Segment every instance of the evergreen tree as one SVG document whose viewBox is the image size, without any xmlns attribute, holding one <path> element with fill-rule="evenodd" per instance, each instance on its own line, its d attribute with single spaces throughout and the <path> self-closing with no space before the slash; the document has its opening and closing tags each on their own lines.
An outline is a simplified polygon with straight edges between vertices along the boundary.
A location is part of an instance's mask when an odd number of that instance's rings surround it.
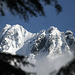
<svg viewBox="0 0 75 75">
<path fill-rule="evenodd" d="M 5 12 L 4 7 L 7 7 L 10 11 L 12 14 L 16 15 L 17 14 L 23 17 L 26 21 L 30 19 L 28 18 L 33 16 L 37 17 L 39 15 L 45 16 L 44 9 L 44 7 L 42 6 L 46 5 L 51 5 L 56 8 L 57 12 L 58 13 L 62 11 L 62 9 L 60 5 L 60 3 L 59 5 L 57 0 L 0 0 L 0 15 L 3 16 L 5 15 Z M 44 4 L 45 5 L 43 5 L 43 4 Z"/>
<path fill-rule="evenodd" d="M 26 62 L 26 57 L 24 56 L 17 55 L 13 55 L 6 53 L 0 53 L 0 75 L 32 75 L 30 74 L 35 75 L 36 75 L 36 73 L 26 72 L 22 70 L 21 71 L 20 64 L 22 64 L 24 66 L 29 65 L 33 66 L 35 65 L 28 63 L 30 62 Z M 11 64 L 13 61 L 13 65 Z"/>
<path fill-rule="evenodd" d="M 58 71 L 57 75 L 75 75 L 75 58 L 68 63 L 67 64 L 67 65 L 63 67 Z"/>
</svg>

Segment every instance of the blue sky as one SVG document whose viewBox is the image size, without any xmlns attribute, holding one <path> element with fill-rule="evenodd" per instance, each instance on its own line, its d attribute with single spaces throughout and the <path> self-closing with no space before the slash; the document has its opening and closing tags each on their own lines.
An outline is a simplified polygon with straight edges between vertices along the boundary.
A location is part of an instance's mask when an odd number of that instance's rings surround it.
<svg viewBox="0 0 75 75">
<path fill-rule="evenodd" d="M 36 17 L 38 18 L 34 17 L 30 18 L 31 19 L 27 22 L 26 22 L 18 16 L 14 16 L 10 14 L 7 10 L 8 9 L 5 9 L 7 12 L 6 16 L 2 17 L 0 15 L 0 29 L 1 29 L 7 24 L 16 25 L 14 24 L 19 24 L 23 26 L 23 27 L 29 31 L 34 33 L 35 32 L 39 32 L 40 30 L 49 28 L 50 26 L 54 26 L 58 28 L 60 31 L 65 32 L 67 30 L 71 30 L 74 34 L 75 37 L 75 0 L 60 0 L 59 3 L 59 5 L 60 3 L 63 9 L 63 11 L 58 15 L 57 16 L 55 8 L 51 6 L 47 6 L 44 8 L 46 15 L 46 17 L 42 16 Z"/>
</svg>

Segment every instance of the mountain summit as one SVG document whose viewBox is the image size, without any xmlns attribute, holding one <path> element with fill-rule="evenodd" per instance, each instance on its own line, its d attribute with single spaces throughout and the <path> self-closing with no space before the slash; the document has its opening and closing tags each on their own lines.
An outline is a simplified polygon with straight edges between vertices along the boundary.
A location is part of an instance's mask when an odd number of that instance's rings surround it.
<svg viewBox="0 0 75 75">
<path fill-rule="evenodd" d="M 72 32 L 71 31 L 61 32 L 55 27 L 53 27 L 53 26 L 46 30 L 43 30 L 38 33 L 33 33 L 29 32 L 21 26 L 17 24 L 18 25 L 14 25 L 12 26 L 7 24 L 4 28 L 1 33 L 0 40 L 0 51 L 4 52 L 8 52 L 14 54 L 26 55 L 30 55 L 31 53 L 35 55 L 39 55 L 44 56 L 42 55 L 53 56 L 57 56 L 64 53 L 72 53 L 73 50 L 74 52 L 75 50 L 74 50 L 75 48 L 75 39 Z M 72 51 L 70 50 L 72 49 Z"/>
<path fill-rule="evenodd" d="M 6 24 L 6 25 L 2 31 L 1 33 L 0 40 L 0 51 L 7 52 L 14 54 L 16 53 L 16 51 L 20 49 L 20 48 L 25 44 L 23 43 L 29 39 L 35 35 L 29 32 L 21 26 L 17 24 L 18 25 L 13 25 L 13 26 Z"/>
</svg>

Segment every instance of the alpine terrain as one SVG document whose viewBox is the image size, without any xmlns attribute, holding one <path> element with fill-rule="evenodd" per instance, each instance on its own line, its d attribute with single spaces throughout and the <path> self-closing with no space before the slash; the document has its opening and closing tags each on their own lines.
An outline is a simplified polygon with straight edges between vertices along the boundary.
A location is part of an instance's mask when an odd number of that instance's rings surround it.
<svg viewBox="0 0 75 75">
<path fill-rule="evenodd" d="M 32 63 L 35 64 L 36 67 L 32 68 L 33 67 L 27 68 L 26 66 L 26 68 L 22 66 L 21 68 L 26 71 L 36 72 L 37 74 L 38 75 L 71 75 L 67 73 L 67 74 L 63 72 L 62 71 L 61 73 L 62 69 L 60 70 L 61 67 L 66 65 L 68 62 L 68 65 L 70 60 L 74 61 L 72 62 L 75 66 L 74 60 L 75 48 L 75 38 L 72 31 L 68 30 L 65 32 L 60 32 L 56 27 L 52 26 L 46 30 L 41 30 L 40 32 L 36 33 L 32 33 L 28 31 L 24 28 L 21 26 L 17 24 L 18 25 L 10 25 L 6 24 L 6 25 L 2 31 L 1 30 L 0 37 L 0 50 L 2 53 L 6 52 L 4 53 L 9 53 L 15 55 L 20 55 L 27 56 L 27 61 Z M 74 71 L 72 72 L 74 72 L 72 75 L 74 75 L 75 75 L 75 71 L 75 69 L 70 72 Z M 71 62 L 70 63 L 71 65 Z"/>
</svg>

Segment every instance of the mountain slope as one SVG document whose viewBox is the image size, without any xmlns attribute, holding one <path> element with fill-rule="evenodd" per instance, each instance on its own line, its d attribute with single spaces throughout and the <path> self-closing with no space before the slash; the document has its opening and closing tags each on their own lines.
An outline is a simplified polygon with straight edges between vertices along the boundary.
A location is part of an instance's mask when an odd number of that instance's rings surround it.
<svg viewBox="0 0 75 75">
<path fill-rule="evenodd" d="M 71 53 L 70 48 L 66 41 L 65 34 L 66 33 L 60 32 L 57 28 L 53 27 L 51 27 L 47 30 L 43 30 L 38 33 L 32 38 L 28 41 L 30 42 L 26 42 L 22 48 L 15 53 L 22 54 L 30 55 L 28 54 L 32 53 L 36 55 L 38 55 L 38 54 L 42 56 L 44 55 L 53 56 L 57 56 L 64 53 Z"/>
<path fill-rule="evenodd" d="M 72 52 L 75 54 L 75 38 L 72 31 L 68 30 L 65 32 L 65 35 L 66 41 Z"/>
<path fill-rule="evenodd" d="M 31 33 L 29 32 L 21 26 L 19 25 L 14 25 L 12 26 L 7 24 L 3 30 L 2 30 L 0 38 L 0 51 L 4 52 L 8 52 L 13 54 L 17 53 L 15 54 L 26 55 L 24 54 L 29 55 L 32 53 L 35 55 L 39 55 L 38 54 L 42 56 L 44 55 L 51 56 L 57 56 L 64 53 L 71 53 L 71 48 L 73 52 L 75 48 L 75 39 L 72 32 L 70 31 L 68 31 L 64 33 L 65 32 L 61 32 L 55 27 L 53 27 L 53 26 L 46 30 L 43 30 L 38 33 Z"/>
<path fill-rule="evenodd" d="M 7 24 L 3 30 L 2 30 L 0 38 L 0 51 L 7 52 L 14 54 L 15 54 L 15 52 L 23 46 L 25 41 L 26 41 L 35 35 L 29 32 L 21 26 L 19 25 L 14 25 L 12 26 Z"/>
<path fill-rule="evenodd" d="M 32 68 L 31 67 L 29 68 L 26 67 L 26 68 L 21 65 L 21 67 L 23 70 L 29 72 L 27 71 L 32 72 L 37 72 L 37 75 L 49 75 L 50 72 L 50 75 L 56 75 L 56 74 L 59 70 L 60 68 L 66 64 L 73 58 L 73 54 L 75 54 L 74 51 L 75 53 L 75 37 L 73 36 L 73 32 L 69 31 L 69 30 L 65 32 L 61 32 L 55 27 L 53 27 L 53 26 L 46 30 L 41 30 L 41 31 L 37 33 L 33 33 L 29 32 L 21 26 L 19 25 L 14 25 L 12 26 L 7 24 L 2 31 L 0 35 L 1 35 L 0 38 L 0 51 L 3 52 L 7 52 L 13 54 L 26 55 L 28 56 L 26 60 L 29 62 L 33 63 L 38 67 Z"/>
</svg>

